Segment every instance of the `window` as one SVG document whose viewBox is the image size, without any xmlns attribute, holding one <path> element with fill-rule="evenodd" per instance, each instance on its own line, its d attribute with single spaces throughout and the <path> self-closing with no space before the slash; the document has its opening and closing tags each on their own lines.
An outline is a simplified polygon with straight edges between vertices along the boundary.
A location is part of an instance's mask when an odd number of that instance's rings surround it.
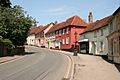
<svg viewBox="0 0 120 80">
<path fill-rule="evenodd" d="M 56 37 L 58 35 L 58 31 L 56 31 Z"/>
<path fill-rule="evenodd" d="M 66 40 L 66 44 L 69 44 L 69 37 L 67 37 Z"/>
<path fill-rule="evenodd" d="M 119 37 L 119 43 L 120 41 L 120 35 Z"/>
<path fill-rule="evenodd" d="M 54 36 L 54 32 L 53 31 L 52 36 Z"/>
<path fill-rule="evenodd" d="M 62 31 L 60 30 L 59 30 L 59 34 L 60 36 Z"/>
<path fill-rule="evenodd" d="M 100 52 L 103 52 L 103 42 L 101 40 L 100 45 Z"/>
<path fill-rule="evenodd" d="M 97 31 L 94 31 L 94 37 L 97 37 Z"/>
<path fill-rule="evenodd" d="M 86 39 L 86 35 L 84 33 L 83 37 L 84 35 L 84 39 Z"/>
<path fill-rule="evenodd" d="M 69 28 L 67 28 L 66 31 L 67 35 L 69 32 Z"/>
<path fill-rule="evenodd" d="M 44 37 L 44 32 L 42 32 L 41 35 L 41 37 Z"/>
<path fill-rule="evenodd" d="M 111 34 L 113 31 L 113 22 L 110 22 L 110 30 L 109 30 Z"/>
<path fill-rule="evenodd" d="M 63 34 L 65 34 L 65 29 L 63 29 Z"/>
<path fill-rule="evenodd" d="M 103 29 L 101 29 L 101 36 L 103 36 Z"/>
<path fill-rule="evenodd" d="M 41 39 L 41 43 L 43 46 L 44 42 L 44 41 L 45 40 Z"/>
<path fill-rule="evenodd" d="M 52 33 L 50 33 L 50 37 L 52 37 Z"/>
<path fill-rule="evenodd" d="M 119 45 L 118 53 L 120 50 L 120 35 L 119 38 L 119 44 L 118 47 Z"/>
<path fill-rule="evenodd" d="M 63 38 L 62 43 L 63 44 L 65 44 L 65 40 Z"/>
</svg>

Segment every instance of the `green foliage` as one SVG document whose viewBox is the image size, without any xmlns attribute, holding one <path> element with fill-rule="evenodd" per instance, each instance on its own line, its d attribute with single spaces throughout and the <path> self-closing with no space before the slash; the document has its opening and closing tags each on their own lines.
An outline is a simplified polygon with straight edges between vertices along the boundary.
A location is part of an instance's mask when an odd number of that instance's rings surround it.
<svg viewBox="0 0 120 80">
<path fill-rule="evenodd" d="M 12 7 L 10 6 L 11 4 L 10 0 L 0 0 L 0 6 L 5 7 Z"/>
<path fill-rule="evenodd" d="M 4 39 L 3 41 L 4 45 L 12 49 L 12 48 L 16 48 L 15 47 L 12 43 L 13 42 L 8 39 Z"/>
<path fill-rule="evenodd" d="M 11 43 L 13 42 L 8 39 L 3 39 L 1 35 L 0 37 L 0 42 L 3 42 L 5 46 L 9 48 L 10 49 L 12 49 L 16 47 Z"/>
<path fill-rule="evenodd" d="M 15 6 L 11 8 L 0 7 L 0 35 L 5 39 L 9 39 L 11 42 L 12 40 L 13 45 L 18 46 L 23 45 L 26 40 L 28 31 L 31 26 L 32 26 L 32 22 L 33 22 L 32 18 L 28 15 L 26 13 L 23 9 L 23 8 L 18 5 Z M 6 41 L 10 42 L 8 40 Z"/>
<path fill-rule="evenodd" d="M 4 37 L 0 36 L 0 42 L 3 42 L 3 38 Z"/>
</svg>

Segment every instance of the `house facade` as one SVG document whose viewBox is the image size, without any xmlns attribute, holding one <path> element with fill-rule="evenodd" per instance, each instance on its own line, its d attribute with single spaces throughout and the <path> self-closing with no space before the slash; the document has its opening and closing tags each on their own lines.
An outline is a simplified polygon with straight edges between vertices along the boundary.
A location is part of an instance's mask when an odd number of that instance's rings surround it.
<svg viewBox="0 0 120 80">
<path fill-rule="evenodd" d="M 46 48 L 55 48 L 55 32 L 50 32 L 45 35 L 46 37 Z"/>
<path fill-rule="evenodd" d="M 45 35 L 53 25 L 54 24 L 50 24 L 43 27 L 42 25 L 36 32 L 35 35 L 35 46 L 44 47 L 46 47 L 46 36 Z"/>
<path fill-rule="evenodd" d="M 35 33 L 38 28 L 39 27 L 34 26 L 36 27 L 30 28 L 27 39 L 27 44 L 29 45 L 33 45 L 34 47 L 35 43 Z"/>
<path fill-rule="evenodd" d="M 79 39 L 80 49 L 80 53 L 86 53 L 96 55 L 107 55 L 108 53 L 108 42 L 106 37 L 109 33 L 108 22 L 111 18 L 113 16 L 110 16 L 106 17 L 100 20 L 98 20 L 95 22 L 88 24 L 88 25 L 84 32 L 80 34 L 81 36 L 80 41 Z"/>
<path fill-rule="evenodd" d="M 35 46 L 41 47 L 40 46 L 42 45 L 41 38 L 42 35 L 41 34 L 43 27 L 44 26 L 38 26 L 40 27 L 36 30 L 35 35 Z"/>
<path fill-rule="evenodd" d="M 86 28 L 87 24 L 86 22 L 81 19 L 81 18 L 77 16 L 74 16 L 70 18 L 65 21 L 58 24 L 57 24 L 50 29 L 46 35 L 47 47 L 50 48 L 60 49 L 65 50 L 69 50 L 75 45 L 75 41 L 77 41 L 80 37 L 80 35 L 77 35 L 79 34 Z M 74 36 L 75 32 L 77 33 L 76 37 L 75 38 L 75 34 Z M 77 43 L 76 45 L 78 45 Z"/>
<path fill-rule="evenodd" d="M 113 16 L 110 22 L 109 23 L 109 33 L 110 33 L 107 37 L 108 39 L 108 41 L 109 45 L 108 43 L 109 48 L 108 59 L 111 60 L 116 63 L 120 63 L 120 6 L 113 14 Z"/>
</svg>

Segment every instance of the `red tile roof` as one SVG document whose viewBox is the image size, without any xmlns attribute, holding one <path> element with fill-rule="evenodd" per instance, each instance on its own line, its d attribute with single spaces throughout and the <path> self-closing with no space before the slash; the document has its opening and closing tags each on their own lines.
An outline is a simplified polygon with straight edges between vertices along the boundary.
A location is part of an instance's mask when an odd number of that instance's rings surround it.
<svg viewBox="0 0 120 80">
<path fill-rule="evenodd" d="M 36 34 L 42 31 L 43 26 L 38 26 L 37 30 L 35 31 L 35 35 Z"/>
<path fill-rule="evenodd" d="M 37 27 L 33 27 L 31 28 L 30 29 L 28 35 L 35 34 L 36 30 L 39 28 Z"/>
<path fill-rule="evenodd" d="M 82 26 L 86 27 L 87 25 L 87 23 L 79 17 L 78 16 L 74 16 L 70 18 L 63 22 L 57 24 L 52 27 L 48 32 L 49 33 L 60 29 L 71 25 L 76 26 Z"/>
<path fill-rule="evenodd" d="M 36 26 L 31 28 L 30 29 L 28 35 L 35 34 L 40 31 L 42 30 L 40 29 L 44 26 L 41 25 L 37 27 Z"/>
<path fill-rule="evenodd" d="M 47 26 L 40 26 L 39 29 L 34 33 L 36 34 L 40 33 L 45 30 L 45 29 L 49 27 L 49 25 L 45 25 Z"/>
<path fill-rule="evenodd" d="M 78 16 L 74 16 L 66 20 L 66 26 L 72 25 L 77 26 L 87 26 L 87 23 Z"/>
<path fill-rule="evenodd" d="M 86 30 L 85 28 L 84 32 L 81 33 L 81 34 L 95 30 L 100 28 L 103 27 L 108 24 L 109 20 L 111 20 L 112 16 L 107 16 L 109 17 L 106 17 L 100 20 L 98 20 L 95 22 L 88 24 Z"/>
<path fill-rule="evenodd" d="M 62 23 L 59 23 L 53 26 L 47 33 L 49 33 L 57 30 L 64 27 L 65 26 L 65 22 L 60 22 Z"/>
</svg>

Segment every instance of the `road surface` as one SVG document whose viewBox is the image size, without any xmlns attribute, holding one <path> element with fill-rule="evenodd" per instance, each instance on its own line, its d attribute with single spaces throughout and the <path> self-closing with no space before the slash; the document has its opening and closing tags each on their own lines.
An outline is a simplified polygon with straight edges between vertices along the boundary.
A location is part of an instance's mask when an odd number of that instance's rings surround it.
<svg viewBox="0 0 120 80">
<path fill-rule="evenodd" d="M 29 54 L 23 55 L 25 56 L 21 58 L 14 61 L 8 62 L 9 63 L 0 64 L 0 80 L 61 80 L 65 77 L 64 76 L 66 73 L 68 66 L 69 60 L 67 56 L 63 54 L 62 54 L 59 52 L 52 51 L 45 49 L 43 49 L 31 46 L 32 47 L 28 46 L 27 45 L 26 50 L 30 52 Z"/>
</svg>

